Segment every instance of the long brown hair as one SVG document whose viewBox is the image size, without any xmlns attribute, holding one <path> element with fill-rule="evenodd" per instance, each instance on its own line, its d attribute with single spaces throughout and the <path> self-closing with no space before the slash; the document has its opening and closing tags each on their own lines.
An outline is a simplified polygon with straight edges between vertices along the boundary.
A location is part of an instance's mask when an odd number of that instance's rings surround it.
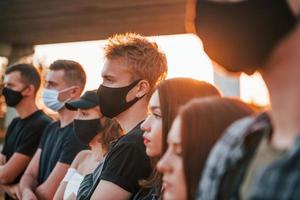
<svg viewBox="0 0 300 200">
<path fill-rule="evenodd" d="M 162 115 L 162 155 L 166 152 L 167 146 L 167 136 L 172 123 L 176 116 L 178 111 L 179 107 L 183 105 L 193 98 L 197 98 L 211 96 L 215 96 L 220 97 L 221 95 L 219 91 L 214 86 L 209 83 L 189 78 L 171 78 L 173 79 L 168 79 L 159 84 L 156 90 L 158 91 L 159 97 L 160 107 Z M 140 181 L 140 184 L 144 187 L 148 188 L 154 185 L 161 187 L 161 174 L 156 171 L 156 165 L 161 156 L 151 158 L 153 169 L 152 174 L 149 179 Z"/>
<path fill-rule="evenodd" d="M 236 99 L 207 97 L 208 98 L 196 99 L 191 101 L 180 109 L 179 115 L 178 115 L 181 120 L 181 138 L 182 152 L 183 166 L 185 175 L 187 192 L 188 199 L 195 199 L 195 197 L 197 186 L 208 156 L 211 149 L 215 143 L 228 126 L 238 119 L 249 115 L 253 114 L 253 110 L 245 103 Z"/>
<path fill-rule="evenodd" d="M 111 119 L 106 117 L 102 117 L 100 120 L 101 127 L 102 127 L 99 131 L 100 139 L 99 141 L 103 146 L 105 150 L 108 150 L 111 143 L 117 139 L 124 134 L 122 129 L 118 122 L 114 119 Z"/>
</svg>

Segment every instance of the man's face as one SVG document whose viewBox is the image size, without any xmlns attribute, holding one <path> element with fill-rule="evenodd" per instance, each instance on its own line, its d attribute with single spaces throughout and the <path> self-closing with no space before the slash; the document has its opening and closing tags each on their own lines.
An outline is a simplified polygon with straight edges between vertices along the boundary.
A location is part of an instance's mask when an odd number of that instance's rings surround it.
<svg viewBox="0 0 300 200">
<path fill-rule="evenodd" d="M 50 89 L 57 90 L 59 91 L 64 89 L 68 87 L 64 79 L 64 71 L 62 70 L 50 70 L 47 74 L 45 78 L 45 88 Z"/>
<path fill-rule="evenodd" d="M 110 59 L 112 60 L 107 59 L 104 64 L 104 66 L 102 70 L 102 75 L 101 73 L 103 80 L 102 85 L 113 88 L 123 87 L 129 85 L 133 80 L 132 81 L 132 76 L 128 68 L 124 62 L 121 61 L 123 60 L 117 59 Z"/>
<path fill-rule="evenodd" d="M 10 73 L 4 76 L 4 82 L 3 80 L 4 87 L 6 87 L 15 91 L 20 91 L 24 89 L 24 87 L 27 87 L 22 83 L 21 79 L 21 75 L 19 71 L 15 71 Z"/>
<path fill-rule="evenodd" d="M 59 91 L 58 100 L 62 102 L 66 100 L 71 98 L 71 95 L 70 97 L 72 90 L 76 87 L 74 86 L 69 86 L 66 82 L 64 78 L 64 71 L 62 70 L 53 70 L 55 71 L 50 70 L 47 74 L 45 80 L 45 88 L 48 89 L 55 90 Z M 76 97 L 81 94 L 79 92 L 78 95 L 75 95 Z"/>
</svg>

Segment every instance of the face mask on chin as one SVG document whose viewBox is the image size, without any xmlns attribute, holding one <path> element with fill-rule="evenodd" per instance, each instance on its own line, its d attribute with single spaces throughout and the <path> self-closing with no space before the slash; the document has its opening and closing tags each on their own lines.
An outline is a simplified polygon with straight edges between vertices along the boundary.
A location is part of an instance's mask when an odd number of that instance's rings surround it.
<svg viewBox="0 0 300 200">
<path fill-rule="evenodd" d="M 97 93 L 99 100 L 99 105 L 104 116 L 108 117 L 109 118 L 113 118 L 117 116 L 128 109 L 144 96 L 137 98 L 136 96 L 133 100 L 132 100 L 128 102 L 126 100 L 127 94 L 142 80 L 140 79 L 139 79 L 124 87 L 114 88 L 108 87 L 101 85 L 99 87 Z"/>
<path fill-rule="evenodd" d="M 234 1 L 229 3 L 225 1 L 197 0 L 197 10 L 196 25 L 197 33 L 203 43 L 204 49 L 210 58 L 231 72 L 242 72 L 251 73 L 264 66 L 270 54 L 276 45 L 294 28 L 297 23 L 297 19 L 292 12 L 288 4 L 287 0 L 252 0 Z"/>
<path fill-rule="evenodd" d="M 49 89 L 45 88 L 42 94 L 42 98 L 45 105 L 49 108 L 54 111 L 58 111 L 62 109 L 64 107 L 65 103 L 69 101 L 72 98 L 68 98 L 63 101 L 60 101 L 59 98 L 60 93 L 68 91 L 69 90 L 74 88 L 72 87 L 65 89 L 61 91 L 60 91 L 53 89 Z"/>
</svg>

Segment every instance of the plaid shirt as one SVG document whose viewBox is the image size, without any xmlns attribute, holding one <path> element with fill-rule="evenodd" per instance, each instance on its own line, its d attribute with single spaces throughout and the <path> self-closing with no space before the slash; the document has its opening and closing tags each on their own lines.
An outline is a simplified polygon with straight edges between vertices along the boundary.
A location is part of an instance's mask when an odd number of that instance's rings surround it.
<svg viewBox="0 0 300 200">
<path fill-rule="evenodd" d="M 252 148 L 253 153 L 253 147 L 257 147 L 260 142 L 263 135 L 272 133 L 271 123 L 267 114 L 263 113 L 257 117 L 248 117 L 234 123 L 226 132 L 212 150 L 207 161 L 199 186 L 197 200 L 212 200 L 220 198 L 221 184 L 225 174 L 232 169 L 239 169 L 238 165 L 242 162 L 245 162 L 245 158 L 250 149 Z M 300 199 L 300 137 L 295 141 L 295 145 L 282 157 L 263 170 L 260 176 L 257 178 L 256 183 L 252 188 L 250 192 L 250 199 L 268 199 L 272 200 L 283 199 Z M 234 191 L 227 195 L 226 199 L 239 199 L 239 188 L 242 184 L 243 178 L 238 178 L 237 184 L 230 184 L 231 179 L 236 179 L 236 177 L 230 176 L 225 188 L 233 185 Z M 247 144 L 249 136 L 256 134 L 256 139 L 252 141 L 257 144 L 249 148 Z M 250 157 L 250 162 L 246 163 L 246 167 L 242 174 L 236 174 L 236 176 L 243 177 L 246 172 L 247 167 L 251 162 L 252 157 Z"/>
</svg>

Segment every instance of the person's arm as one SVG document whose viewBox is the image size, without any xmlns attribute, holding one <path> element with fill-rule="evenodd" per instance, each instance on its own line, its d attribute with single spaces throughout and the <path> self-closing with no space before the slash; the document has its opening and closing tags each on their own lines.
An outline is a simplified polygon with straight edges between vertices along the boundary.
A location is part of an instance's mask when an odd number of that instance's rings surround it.
<svg viewBox="0 0 300 200">
<path fill-rule="evenodd" d="M 131 193 L 127 191 L 115 184 L 111 182 L 103 180 L 101 180 L 91 198 L 91 200 L 105 199 L 106 200 L 127 200 L 130 198 L 131 194 Z"/>
<path fill-rule="evenodd" d="M 51 173 L 44 183 L 43 183 L 36 188 L 35 193 L 39 200 L 52 200 L 57 189 L 61 181 L 65 175 L 70 165 L 63 163 L 58 162 L 55 166 Z"/>
<path fill-rule="evenodd" d="M 38 149 L 33 158 L 29 164 L 27 168 L 20 181 L 19 188 L 19 193 L 17 193 L 18 198 L 24 200 L 26 200 L 37 199 L 33 191 L 34 191 L 38 184 L 37 178 L 38 176 L 39 162 L 41 154 L 42 149 Z"/>
<path fill-rule="evenodd" d="M 63 179 L 60 184 L 54 196 L 54 200 L 62 200 L 64 196 L 65 190 L 69 180 L 64 181 Z M 69 169 L 73 168 L 73 169 L 77 170 L 79 165 L 81 162 L 83 158 L 86 154 L 84 153 L 87 151 L 81 151 L 75 158 L 71 165 Z M 64 179 L 66 179 L 66 176 L 68 176 L 68 173 L 66 174 Z M 75 198 L 76 200 L 76 195 Z M 69 179 L 68 177 L 67 179 Z"/>
<path fill-rule="evenodd" d="M 3 184 L 8 184 L 14 181 L 16 177 L 18 177 L 25 169 L 30 161 L 31 158 L 30 157 L 23 154 L 18 153 L 14 153 L 12 157 L 3 165 L 0 166 L 0 183 Z"/>
<path fill-rule="evenodd" d="M 53 200 L 63 200 L 64 195 L 66 187 L 68 183 L 69 182 L 63 181 L 62 181 L 59 186 L 56 192 L 55 193 Z"/>
</svg>

